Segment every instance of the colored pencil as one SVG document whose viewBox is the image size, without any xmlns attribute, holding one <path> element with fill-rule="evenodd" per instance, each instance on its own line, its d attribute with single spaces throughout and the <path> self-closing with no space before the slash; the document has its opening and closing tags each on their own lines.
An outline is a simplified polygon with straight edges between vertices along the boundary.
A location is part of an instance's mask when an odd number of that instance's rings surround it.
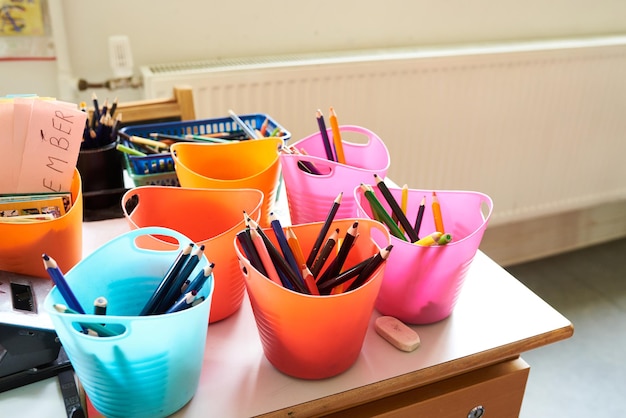
<svg viewBox="0 0 626 418">
<path fill-rule="evenodd" d="M 316 175 L 320 175 L 322 174 L 317 168 L 313 162 L 309 161 L 300 161 L 298 162 L 304 164 L 310 173 Z M 302 150 L 299 150 L 300 154 L 307 156 L 310 155 L 304 149 L 300 149 Z"/>
<path fill-rule="evenodd" d="M 302 275 L 300 266 L 298 264 L 291 248 L 289 245 L 281 224 L 275 213 L 271 211 L 270 216 L 270 223 L 280 247 L 280 248 L 285 259 L 294 272 L 299 275 L 299 279 L 304 283 L 304 278 Z"/>
<path fill-rule="evenodd" d="M 116 146 L 117 150 L 125 153 L 131 155 L 144 157 L 148 155 L 148 154 L 137 150 L 126 146 L 120 143 L 116 144 Z"/>
<path fill-rule="evenodd" d="M 187 260 L 189 258 L 194 246 L 194 243 L 189 243 L 187 247 L 180 251 L 155 290 L 140 312 L 140 316 L 152 314 L 158 305 L 161 299 L 167 292 L 171 286 L 174 279 L 180 271 Z"/>
<path fill-rule="evenodd" d="M 404 213 L 405 217 L 407 216 L 408 200 L 408 186 L 409 185 L 405 184 L 402 186 L 401 193 L 401 202 L 400 206 L 403 213 Z"/>
<path fill-rule="evenodd" d="M 250 139 L 258 139 L 259 137 L 256 132 L 247 125 L 234 111 L 229 109 L 228 112 L 231 118 L 232 119 L 237 123 Z"/>
<path fill-rule="evenodd" d="M 297 263 L 297 265 L 301 265 L 306 264 L 302 250 L 298 239 L 295 233 L 291 227 L 286 227 L 285 235 L 286 235 L 288 243 L 293 253 Z"/>
<path fill-rule="evenodd" d="M 316 115 L 318 125 L 320 132 L 322 138 L 323 144 L 328 161 L 337 161 L 333 153 L 332 147 L 330 141 L 322 112 L 318 108 Z"/>
<path fill-rule="evenodd" d="M 177 300 L 181 293 L 181 289 L 183 284 L 189 277 L 202 258 L 205 246 L 203 244 L 194 248 L 194 249 L 182 268 L 172 281 L 171 286 L 159 302 L 153 313 L 158 314 L 162 314 Z"/>
<path fill-rule="evenodd" d="M 329 294 L 336 287 L 342 285 L 352 279 L 358 276 L 360 273 L 375 256 L 374 254 L 366 259 L 347 269 L 343 272 L 337 276 L 324 281 L 323 282 L 319 281 L 317 283 L 319 290 L 321 294 Z"/>
<path fill-rule="evenodd" d="M 438 231 L 436 231 L 426 236 L 415 242 L 416 245 L 425 246 L 432 246 L 437 244 L 442 235 L 442 233 Z"/>
<path fill-rule="evenodd" d="M 284 286 L 301 293 L 307 294 L 308 292 L 305 284 L 302 279 L 289 265 L 285 259 L 269 238 L 255 221 L 249 218 L 247 219 L 251 228 L 256 230 L 261 237 L 267 249 L 271 259 L 280 275 L 280 272 L 284 273 L 285 277 L 292 286 L 282 285 Z M 296 261 L 298 257 L 294 254 Z"/>
<path fill-rule="evenodd" d="M 332 250 L 336 244 L 338 239 L 339 229 L 340 228 L 336 228 L 331 234 L 320 251 L 318 256 L 313 263 L 311 267 L 311 272 L 316 278 L 323 267 L 329 256 Z"/>
<path fill-rule="evenodd" d="M 68 307 L 81 314 L 85 314 L 84 310 L 66 281 L 64 276 L 55 260 L 51 257 L 44 253 L 42 256 L 45 268 L 47 272 L 61 294 Z"/>
<path fill-rule="evenodd" d="M 202 288 L 208 279 L 211 275 L 214 269 L 215 263 L 211 262 L 211 263 L 207 264 L 203 269 L 199 271 L 195 278 L 191 280 L 189 284 L 185 290 L 187 291 L 191 291 L 195 290 L 199 292 Z"/>
<path fill-rule="evenodd" d="M 197 290 L 192 290 L 186 293 L 173 304 L 170 308 L 165 311 L 166 314 L 172 313 L 184 310 L 192 306 L 192 304 L 198 292 Z"/>
<path fill-rule="evenodd" d="M 443 245 L 447 244 L 452 241 L 452 235 L 448 233 L 445 233 L 441 235 L 441 237 L 437 240 L 437 244 L 439 245 Z"/>
<path fill-rule="evenodd" d="M 97 323 L 79 323 L 82 328 L 95 332 L 98 336 L 105 337 L 111 337 L 119 335 L 119 334 L 109 328 Z M 54 309 L 61 313 L 74 314 L 82 314 L 77 311 L 62 304 L 53 304 Z"/>
<path fill-rule="evenodd" d="M 336 112 L 332 106 L 330 109 L 330 115 L 329 119 L 331 126 L 333 134 L 333 142 L 335 149 L 336 157 L 336 161 L 340 163 L 345 164 L 346 163 L 341 136 L 340 129 L 337 119 Z"/>
<path fill-rule="evenodd" d="M 421 226 L 423 216 L 425 209 L 425 204 L 426 198 L 424 195 L 419 206 L 415 222 L 414 227 L 415 232 L 419 240 L 419 233 Z"/>
<path fill-rule="evenodd" d="M 130 136 L 130 142 L 134 144 L 140 144 L 150 146 L 156 148 L 156 149 L 167 150 L 169 149 L 169 144 L 156 140 L 133 135 L 134 136 Z M 156 138 L 160 136 L 151 134 L 149 135 Z"/>
<path fill-rule="evenodd" d="M 406 217 L 401 208 L 396 200 L 393 196 L 381 177 L 376 174 L 374 174 L 375 181 L 378 188 L 387 202 L 390 207 L 392 211 L 396 216 L 402 226 L 404 230 L 407 234 L 410 241 L 413 242 L 417 241 L 417 237 L 415 232 L 412 226 Z"/>
<path fill-rule="evenodd" d="M 110 116 L 112 116 L 113 117 L 116 111 L 118 104 L 118 99 L 116 96 L 109 111 Z"/>
<path fill-rule="evenodd" d="M 93 107 L 94 105 L 91 124 L 91 129 L 95 131 L 97 123 L 100 118 L 100 109 L 98 101 L 97 96 L 94 91 L 94 93 L 92 93 L 92 97 Z"/>
<path fill-rule="evenodd" d="M 306 261 L 307 266 L 311 267 L 320 249 L 323 244 L 327 234 L 334 219 L 341 203 L 343 192 L 340 192 L 333 202 L 333 203 L 320 230 Z"/>
<path fill-rule="evenodd" d="M 361 188 L 364 194 L 369 203 L 373 213 L 379 217 L 381 222 L 385 224 L 388 228 L 391 234 L 397 238 L 402 240 L 407 241 L 407 239 L 399 228 L 397 224 L 393 221 L 391 217 L 384 208 L 378 199 L 375 195 L 373 190 L 370 185 L 361 184 Z"/>
<path fill-rule="evenodd" d="M 303 263 L 301 273 L 304 278 L 304 281 L 311 295 L 320 295 L 319 289 L 317 287 L 314 276 L 313 275 L 309 268 L 304 264 Z"/>
<path fill-rule="evenodd" d="M 330 264 L 321 276 L 319 280 L 323 282 L 340 274 L 350 250 L 356 239 L 358 231 L 358 221 L 354 221 L 352 225 L 347 230 L 336 257 Z"/>
<path fill-rule="evenodd" d="M 211 143 L 224 143 L 239 142 L 236 140 L 231 140 L 223 138 L 221 138 L 217 136 L 204 136 L 188 134 L 183 138 L 190 140 L 194 140 L 197 142 L 199 141 Z"/>
<path fill-rule="evenodd" d="M 100 296 L 94 300 L 94 312 L 92 312 L 96 315 L 106 315 L 107 308 L 108 304 L 108 302 L 106 298 L 102 296 Z"/>
<path fill-rule="evenodd" d="M 282 282 L 274 265 L 271 258 L 267 247 L 259 233 L 256 229 L 251 227 L 250 232 L 251 238 L 256 250 L 267 273 L 267 277 L 279 285 L 283 286 Z"/>
<path fill-rule="evenodd" d="M 437 196 L 435 190 L 432 193 L 432 205 L 433 217 L 435 225 L 435 229 L 443 234 L 445 231 L 442 217 L 440 204 Z"/>
<path fill-rule="evenodd" d="M 267 130 L 269 123 L 269 119 L 267 118 L 265 118 L 264 122 L 263 122 L 259 131 L 261 136 L 263 137 L 267 136 Z"/>
<path fill-rule="evenodd" d="M 250 232 L 250 228 L 249 226 L 243 231 L 239 232 L 236 236 L 241 246 L 246 257 L 252 266 L 264 276 L 267 276 L 267 273 L 263 265 L 257 252 L 251 239 Z"/>
<path fill-rule="evenodd" d="M 381 264 L 387 260 L 392 249 L 394 245 L 389 245 L 386 247 L 381 249 L 375 256 L 366 266 L 352 283 L 348 287 L 347 291 L 353 290 L 363 285 L 378 268 Z"/>
</svg>

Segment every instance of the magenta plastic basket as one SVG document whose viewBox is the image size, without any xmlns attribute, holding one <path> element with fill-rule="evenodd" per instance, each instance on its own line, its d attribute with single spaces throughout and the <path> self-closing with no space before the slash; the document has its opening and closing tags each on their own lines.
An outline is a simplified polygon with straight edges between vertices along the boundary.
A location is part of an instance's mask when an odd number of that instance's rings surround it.
<svg viewBox="0 0 626 418">
<path fill-rule="evenodd" d="M 360 126 L 344 125 L 339 127 L 343 139 L 347 136 L 364 136 L 367 142 L 359 143 L 342 140 L 346 163 L 342 164 L 327 159 L 320 132 L 315 133 L 292 144 L 298 149 L 304 149 L 308 155 L 280 154 L 283 179 L 292 223 L 297 224 L 324 221 L 336 197 L 343 191 L 342 202 L 335 216 L 336 219 L 340 219 L 356 217 L 357 209 L 353 194 L 354 187 L 362 183 L 372 183 L 374 173 L 385 178 L 390 164 L 389 152 L 383 141 L 373 132 Z M 299 160 L 313 163 L 323 174 L 317 175 L 301 170 L 298 165 Z M 329 128 L 328 133 L 331 139 L 333 134 Z"/>
<path fill-rule="evenodd" d="M 384 315 L 389 315 L 411 324 L 428 324 L 444 319 L 452 313 L 469 268 L 478 249 L 493 209 L 492 199 L 483 193 L 470 191 L 437 191 L 436 195 L 440 203 L 445 232 L 452 234 L 452 242 L 445 245 L 421 246 L 392 236 L 391 241 L 394 246 L 388 259 L 383 281 L 376 303 L 377 310 Z M 410 189 L 408 193 L 407 218 L 413 225 L 422 199 L 426 195 L 426 204 L 419 235 L 421 239 L 435 230 L 431 207 L 433 190 Z M 354 194 L 358 207 L 358 216 L 373 219 L 369 204 L 360 187 L 355 187 Z M 390 214 L 390 209 L 381 193 L 374 187 L 376 196 Z M 397 201 L 401 201 L 401 189 L 388 187 Z"/>
</svg>

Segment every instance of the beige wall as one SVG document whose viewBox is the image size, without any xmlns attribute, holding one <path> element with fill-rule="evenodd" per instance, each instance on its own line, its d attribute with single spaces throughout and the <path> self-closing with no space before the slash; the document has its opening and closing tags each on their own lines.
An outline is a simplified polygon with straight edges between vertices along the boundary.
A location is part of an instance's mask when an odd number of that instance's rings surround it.
<svg viewBox="0 0 626 418">
<path fill-rule="evenodd" d="M 501 0 L 447 1 L 407 0 L 403 1 L 323 0 L 308 2 L 290 0 L 242 1 L 217 2 L 213 1 L 110 0 L 103 2 L 72 0 L 47 0 L 56 20 L 64 23 L 63 28 L 56 31 L 61 50 L 60 63 L 68 72 L 65 76 L 100 81 L 112 76 L 108 58 L 108 39 L 110 35 L 124 34 L 129 36 L 136 68 L 146 64 L 225 57 L 374 48 L 397 46 L 442 45 L 626 34 L 626 3 L 622 0 Z M 59 94 L 54 64 L 25 62 L 13 63 L 0 62 L 0 94 L 24 92 L 52 95 Z M 141 96 L 140 91 L 117 92 L 126 97 Z M 59 97 L 66 100 L 78 100 L 78 97 Z M 81 100 L 90 97 L 89 93 L 82 93 Z M 66 45 L 61 45 L 64 37 L 68 40 Z M 74 83 L 72 78 L 63 83 Z"/>
</svg>

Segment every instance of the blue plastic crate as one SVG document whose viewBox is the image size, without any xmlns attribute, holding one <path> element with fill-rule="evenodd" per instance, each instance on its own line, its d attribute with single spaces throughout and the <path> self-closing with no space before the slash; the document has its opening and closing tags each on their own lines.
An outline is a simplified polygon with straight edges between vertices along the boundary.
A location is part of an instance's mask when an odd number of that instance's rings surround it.
<svg viewBox="0 0 626 418">
<path fill-rule="evenodd" d="M 121 129 L 120 131 L 130 136 L 138 136 L 149 138 L 151 133 L 157 133 L 177 136 L 214 134 L 223 132 L 228 133 L 241 132 L 240 126 L 228 116 L 226 117 L 177 122 L 170 122 L 129 126 Z M 172 172 L 175 170 L 173 160 L 167 152 L 160 154 L 153 154 L 143 157 L 125 154 L 128 169 L 136 178 L 143 175 Z M 291 137 L 291 133 L 266 114 L 254 114 L 238 115 L 241 120 L 252 129 L 260 129 L 265 120 L 268 120 L 267 132 L 272 132 L 278 127 L 282 133 L 281 137 L 286 143 Z M 137 149 L 135 145 L 122 139 L 121 142 L 125 145 Z"/>
</svg>

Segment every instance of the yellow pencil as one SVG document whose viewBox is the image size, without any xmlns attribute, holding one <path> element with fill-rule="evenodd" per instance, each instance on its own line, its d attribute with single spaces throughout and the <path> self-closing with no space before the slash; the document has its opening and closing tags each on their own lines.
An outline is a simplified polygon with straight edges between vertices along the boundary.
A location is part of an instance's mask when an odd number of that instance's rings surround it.
<svg viewBox="0 0 626 418">
<path fill-rule="evenodd" d="M 330 107 L 330 114 L 329 119 L 331 126 L 333 134 L 333 142 L 335 147 L 335 151 L 337 159 L 337 162 L 345 164 L 345 157 L 342 143 L 341 136 L 336 113 L 333 107 Z"/>
<path fill-rule="evenodd" d="M 438 244 L 438 240 L 442 237 L 442 233 L 438 231 L 436 231 L 415 242 L 416 245 L 425 246 L 432 246 Z"/>
<path fill-rule="evenodd" d="M 405 216 L 407 215 L 408 199 L 408 186 L 409 185 L 405 184 L 402 186 L 401 195 L 401 209 Z M 406 232 L 401 224 L 400 226 L 401 230 L 403 230 L 406 234 Z"/>
<path fill-rule="evenodd" d="M 169 149 L 169 145 L 163 142 L 155 140 L 137 136 L 130 136 L 130 139 L 129 139 L 131 143 L 139 144 L 154 147 L 157 149 Z"/>
</svg>

